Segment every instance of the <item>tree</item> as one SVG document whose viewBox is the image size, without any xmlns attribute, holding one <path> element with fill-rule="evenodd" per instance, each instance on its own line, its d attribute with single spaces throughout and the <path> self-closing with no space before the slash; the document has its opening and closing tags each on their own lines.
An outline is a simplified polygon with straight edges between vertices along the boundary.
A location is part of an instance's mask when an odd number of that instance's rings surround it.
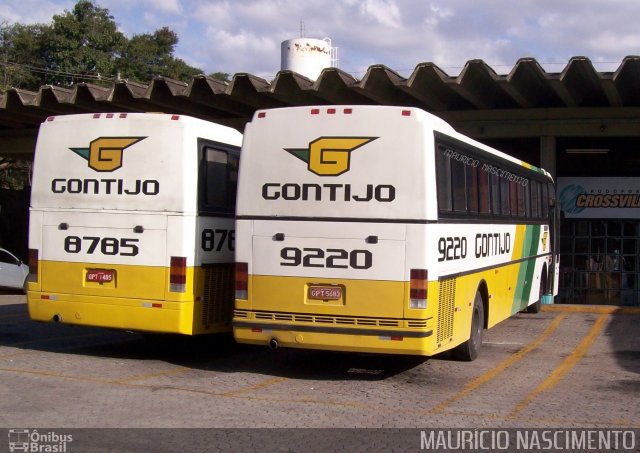
<svg viewBox="0 0 640 453">
<path fill-rule="evenodd" d="M 44 83 L 44 71 L 38 71 L 37 68 L 44 68 L 45 64 L 41 50 L 42 46 L 42 37 L 46 26 L 41 24 L 25 25 L 20 24 L 8 25 L 4 22 L 0 27 L 0 87 L 3 91 L 12 86 L 35 90 Z"/>
<path fill-rule="evenodd" d="M 126 44 L 122 53 L 117 61 L 117 66 L 121 77 L 141 81 L 147 81 L 156 76 L 160 75 L 175 79 L 187 81 L 195 75 L 202 73 L 200 69 L 188 65 L 182 60 L 173 56 L 174 48 L 178 41 L 177 35 L 166 26 L 151 34 L 147 33 L 133 36 Z"/>
<path fill-rule="evenodd" d="M 43 84 L 69 85 L 83 81 L 99 84 L 103 83 L 109 85 L 117 76 L 145 83 L 159 75 L 187 82 L 202 71 L 173 56 L 178 39 L 177 34 L 165 26 L 151 33 L 136 35 L 129 39 L 117 29 L 117 25 L 107 9 L 99 7 L 92 0 L 79 0 L 72 10 L 53 16 L 51 24 L 15 25 L 0 24 L 0 88 L 5 89 L 12 86 L 36 91 Z M 213 77 L 228 81 L 229 73 L 213 73 Z"/>
<path fill-rule="evenodd" d="M 230 82 L 232 76 L 228 73 L 220 72 L 215 72 L 210 74 L 209 73 L 208 77 L 224 82 Z"/>
<path fill-rule="evenodd" d="M 95 82 L 103 77 L 114 78 L 116 70 L 115 62 L 118 56 L 126 42 L 126 37 L 117 30 L 117 25 L 107 9 L 101 8 L 88 0 L 80 0 L 74 7 L 72 12 L 67 11 L 63 14 L 54 16 L 52 24 L 44 33 L 44 40 L 43 51 L 47 69 L 59 73 L 48 75 L 49 81 L 58 84 L 71 84 L 81 80 L 91 80 Z"/>
</svg>

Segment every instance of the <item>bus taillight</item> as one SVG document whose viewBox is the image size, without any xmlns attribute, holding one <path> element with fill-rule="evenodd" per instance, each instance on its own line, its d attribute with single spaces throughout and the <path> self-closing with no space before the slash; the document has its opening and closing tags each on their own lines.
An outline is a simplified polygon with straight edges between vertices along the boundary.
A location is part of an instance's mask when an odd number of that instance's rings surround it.
<svg viewBox="0 0 640 453">
<path fill-rule="evenodd" d="M 173 292 L 184 293 L 186 290 L 186 257 L 176 257 L 172 256 L 170 260 L 170 291 Z"/>
<path fill-rule="evenodd" d="M 427 309 L 427 293 L 428 271 L 424 269 L 411 269 L 410 274 L 410 308 L 415 309 Z"/>
<path fill-rule="evenodd" d="M 248 300 L 248 263 L 244 262 L 236 262 L 235 277 L 235 298 L 237 299 Z"/>
<path fill-rule="evenodd" d="M 31 282 L 38 282 L 38 249 L 29 249 L 28 252 L 28 268 L 29 266 L 28 281 Z"/>
</svg>

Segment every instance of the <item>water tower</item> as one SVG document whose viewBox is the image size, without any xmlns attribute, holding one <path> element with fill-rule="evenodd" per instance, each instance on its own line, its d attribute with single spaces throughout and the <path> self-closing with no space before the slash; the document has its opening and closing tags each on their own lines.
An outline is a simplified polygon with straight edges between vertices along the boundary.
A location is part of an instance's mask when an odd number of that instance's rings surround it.
<svg viewBox="0 0 640 453">
<path fill-rule="evenodd" d="M 324 68 L 335 66 L 337 61 L 337 48 L 332 48 L 330 38 L 318 39 L 302 37 L 283 41 L 281 45 L 281 70 L 291 70 L 312 80 L 316 80 Z"/>
</svg>

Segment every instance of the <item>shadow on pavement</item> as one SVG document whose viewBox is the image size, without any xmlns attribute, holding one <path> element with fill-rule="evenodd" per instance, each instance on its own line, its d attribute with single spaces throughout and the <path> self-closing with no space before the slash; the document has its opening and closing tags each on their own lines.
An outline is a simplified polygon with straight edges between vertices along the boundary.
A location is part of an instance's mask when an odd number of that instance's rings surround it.
<svg viewBox="0 0 640 453">
<path fill-rule="evenodd" d="M 192 337 L 177 335 L 145 334 L 100 328 L 36 322 L 29 320 L 26 303 L 0 305 L 0 347 L 9 347 L 53 353 L 73 354 L 106 358 L 138 360 L 157 360 L 189 368 L 227 373 L 244 372 L 299 379 L 350 380 L 381 380 L 418 366 L 427 361 L 426 357 L 347 353 L 324 351 L 287 349 L 272 351 L 265 346 L 244 345 L 236 343 L 230 333 Z"/>
</svg>

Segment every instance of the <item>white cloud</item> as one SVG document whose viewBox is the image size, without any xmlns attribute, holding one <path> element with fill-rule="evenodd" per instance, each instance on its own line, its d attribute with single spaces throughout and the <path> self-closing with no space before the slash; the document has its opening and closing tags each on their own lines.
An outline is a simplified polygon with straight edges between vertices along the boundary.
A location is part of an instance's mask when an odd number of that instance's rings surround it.
<svg viewBox="0 0 640 453">
<path fill-rule="evenodd" d="M 304 21 L 307 37 L 330 37 L 334 46 L 339 46 L 340 68 L 361 76 L 370 64 L 383 64 L 408 76 L 419 62 L 431 61 L 453 74 L 470 59 L 481 59 L 505 73 L 521 57 L 535 57 L 540 63 L 567 62 L 571 56 L 584 55 L 595 61 L 621 61 L 625 55 L 640 54 L 640 27 L 636 24 L 640 13 L 640 0 L 609 0 L 605 5 L 599 0 L 520 0 L 516 3 L 506 3 L 502 0 L 317 0 L 310 2 L 292 0 L 145 0 L 138 2 L 127 0 L 96 0 L 99 6 L 107 8 L 127 35 L 151 32 L 167 25 L 180 36 L 175 55 L 206 71 L 247 72 L 269 78 L 275 76 L 280 66 L 280 41 L 299 36 L 300 22 Z M 52 15 L 74 7 L 74 0 L 3 0 L 0 6 L 0 19 L 29 23 L 50 21 Z"/>
<path fill-rule="evenodd" d="M 366 0 L 361 5 L 361 13 L 366 16 L 369 16 L 383 26 L 389 27 L 397 29 L 401 27 L 402 23 L 400 11 L 394 0 Z"/>
<path fill-rule="evenodd" d="M 29 24 L 38 23 L 49 23 L 53 15 L 62 13 L 66 10 L 72 10 L 75 2 L 71 1 L 50 1 L 28 0 L 3 0 L 3 4 L 0 4 L 0 23 L 5 22 L 10 24 L 17 23 Z"/>
<path fill-rule="evenodd" d="M 204 66 L 212 68 L 209 72 L 219 71 L 232 73 L 241 72 L 250 72 L 261 77 L 270 78 L 279 70 L 280 42 L 268 37 L 256 35 L 246 31 L 230 32 L 209 27 L 205 34 L 209 51 L 204 56 L 209 59 Z M 250 71 L 242 69 L 248 67 L 255 68 Z"/>
<path fill-rule="evenodd" d="M 146 0 L 145 3 L 152 7 L 154 7 L 163 12 L 174 13 L 181 13 L 182 11 L 181 5 L 179 0 Z"/>
<path fill-rule="evenodd" d="M 232 6 L 227 0 L 222 2 L 206 2 L 202 3 L 198 2 L 195 6 L 193 4 L 193 13 L 190 15 L 192 19 L 204 23 L 215 24 L 216 27 L 222 28 L 227 27 L 231 24 L 232 16 Z"/>
</svg>

